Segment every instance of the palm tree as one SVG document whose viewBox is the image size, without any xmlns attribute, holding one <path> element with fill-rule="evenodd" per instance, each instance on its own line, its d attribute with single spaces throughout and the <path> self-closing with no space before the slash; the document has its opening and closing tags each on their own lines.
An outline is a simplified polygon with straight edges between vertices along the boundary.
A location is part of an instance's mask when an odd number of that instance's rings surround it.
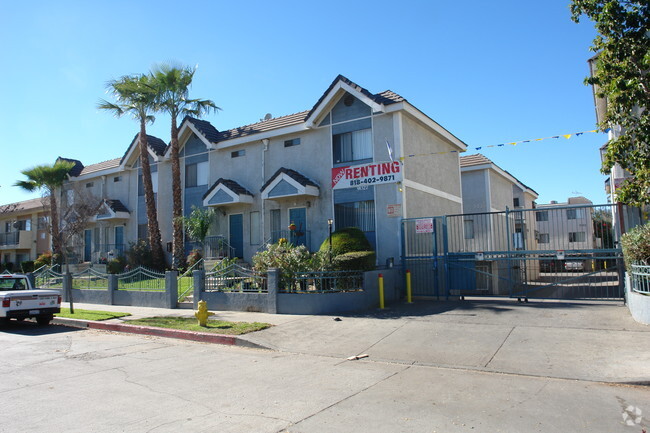
<svg viewBox="0 0 650 433">
<path fill-rule="evenodd" d="M 212 100 L 188 99 L 189 90 L 196 68 L 166 64 L 160 64 L 153 67 L 151 74 L 157 90 L 157 110 L 167 112 L 171 118 L 171 152 L 172 174 L 173 222 L 173 252 L 172 267 L 176 269 L 183 265 L 185 259 L 183 241 L 183 209 L 181 189 L 180 159 L 179 158 L 178 119 L 181 115 L 186 116 L 199 117 L 212 111 L 220 110 Z"/>
<path fill-rule="evenodd" d="M 61 187 L 67 179 L 68 174 L 75 164 L 69 161 L 60 160 L 52 165 L 40 165 L 20 172 L 28 179 L 17 181 L 14 185 L 30 192 L 40 190 L 49 198 L 50 216 L 51 225 L 50 232 L 53 245 L 53 254 L 60 254 L 62 250 L 58 209 L 56 198 L 56 189 Z"/>
<path fill-rule="evenodd" d="M 147 145 L 146 123 L 156 120 L 151 114 L 155 107 L 156 92 L 150 75 L 132 75 L 121 77 L 120 79 L 109 81 L 107 87 L 116 99 L 116 103 L 111 103 L 104 100 L 99 101 L 98 108 L 110 111 L 118 118 L 125 114 L 131 114 L 136 121 L 140 123 L 139 142 L 140 163 L 141 167 L 148 224 L 148 238 L 154 265 L 159 268 L 163 268 L 165 263 L 155 201 L 151 176 L 151 170 L 148 155 Z"/>
</svg>

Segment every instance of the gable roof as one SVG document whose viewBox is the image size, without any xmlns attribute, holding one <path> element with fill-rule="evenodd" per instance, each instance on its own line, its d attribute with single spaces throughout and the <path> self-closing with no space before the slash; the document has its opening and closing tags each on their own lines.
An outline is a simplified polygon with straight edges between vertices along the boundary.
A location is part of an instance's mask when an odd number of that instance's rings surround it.
<svg viewBox="0 0 650 433">
<path fill-rule="evenodd" d="M 147 134 L 147 143 L 149 151 L 154 156 L 160 157 L 164 156 L 167 145 L 164 141 L 156 137 Z M 120 164 L 124 163 L 131 155 L 137 146 L 138 142 L 139 132 L 134 137 L 132 141 L 120 161 Z"/>
<path fill-rule="evenodd" d="M 189 116 L 186 116 L 181 123 L 181 127 L 186 121 L 191 123 L 208 141 L 212 143 L 216 143 L 219 139 L 219 132 L 212 124 L 207 121 L 199 119 L 194 118 Z"/>
<path fill-rule="evenodd" d="M 202 199 L 206 199 L 219 185 L 223 185 L 227 188 L 233 192 L 238 195 L 244 194 L 245 195 L 253 196 L 253 194 L 245 188 L 241 186 L 241 185 L 234 181 L 229 179 L 219 178 L 206 192 L 202 197 Z"/>
<path fill-rule="evenodd" d="M 84 165 L 79 160 L 61 157 L 59 156 L 56 161 L 57 162 L 62 161 L 75 163 L 72 169 L 68 172 L 68 176 L 75 177 L 79 176 L 84 167 Z"/>
<path fill-rule="evenodd" d="M 303 186 L 312 186 L 318 188 L 318 185 L 309 179 L 298 172 L 294 170 L 282 167 L 277 170 L 261 188 L 260 191 L 264 191 L 276 178 L 282 174 L 285 174 Z"/>
<path fill-rule="evenodd" d="M 332 98 L 338 90 L 334 90 L 338 87 L 358 94 L 354 96 L 361 96 L 362 101 L 365 98 L 370 102 L 375 104 L 380 107 L 374 107 L 375 111 L 383 111 L 378 108 L 400 102 L 407 102 L 407 100 L 394 92 L 387 90 L 378 94 L 374 94 L 353 82 L 344 76 L 339 74 L 334 80 L 305 117 L 306 122 L 310 119 L 315 120 L 323 109 L 328 105 L 328 99 Z"/>
<path fill-rule="evenodd" d="M 478 154 L 460 156 L 460 168 L 463 169 L 464 168 L 479 167 L 487 165 L 491 165 L 495 171 L 500 172 L 513 180 L 521 185 L 524 189 L 528 190 L 534 194 L 534 195 L 538 196 L 537 192 L 522 182 L 506 170 L 503 169 L 496 164 L 491 160 L 482 154 L 478 153 Z"/>
</svg>

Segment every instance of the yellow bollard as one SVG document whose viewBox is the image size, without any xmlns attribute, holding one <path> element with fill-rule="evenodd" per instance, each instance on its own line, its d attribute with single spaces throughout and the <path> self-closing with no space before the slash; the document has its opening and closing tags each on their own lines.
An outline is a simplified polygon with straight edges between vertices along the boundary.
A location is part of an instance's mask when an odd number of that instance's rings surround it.
<svg viewBox="0 0 650 433">
<path fill-rule="evenodd" d="M 379 299 L 380 309 L 385 309 L 384 294 L 384 282 L 383 275 L 379 273 L 378 277 L 379 291 Z"/>
<path fill-rule="evenodd" d="M 407 303 L 413 303 L 412 300 L 412 294 L 411 275 L 410 270 L 406 270 L 406 275 L 407 295 Z"/>
</svg>

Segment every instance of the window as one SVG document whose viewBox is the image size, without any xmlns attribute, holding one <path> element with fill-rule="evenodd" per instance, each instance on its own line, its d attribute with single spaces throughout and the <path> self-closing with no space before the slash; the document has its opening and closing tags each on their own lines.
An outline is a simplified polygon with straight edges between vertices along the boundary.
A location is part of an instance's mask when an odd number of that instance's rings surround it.
<svg viewBox="0 0 650 433">
<path fill-rule="evenodd" d="M 113 182 L 120 182 L 122 179 L 122 177 L 120 176 L 116 176 L 113 178 Z"/>
<path fill-rule="evenodd" d="M 548 211 L 539 211 L 537 212 L 536 213 L 536 221 L 548 221 Z"/>
<path fill-rule="evenodd" d="M 40 231 L 41 230 L 47 229 L 49 220 L 47 216 L 39 216 L 37 222 L 37 227 Z"/>
<path fill-rule="evenodd" d="M 31 219 L 26 219 L 22 220 L 18 220 L 15 225 L 16 229 L 18 230 L 27 231 L 31 231 Z"/>
<path fill-rule="evenodd" d="M 362 230 L 372 245 L 374 246 L 375 240 L 375 202 L 372 200 L 355 202 L 335 204 L 335 223 L 337 228 L 352 227 L 356 227 Z"/>
<path fill-rule="evenodd" d="M 578 219 L 583 219 L 585 216 L 585 210 L 581 208 L 577 208 L 579 209 L 566 209 L 567 219 L 571 220 Z"/>
<path fill-rule="evenodd" d="M 209 184 L 208 183 L 208 162 L 206 161 L 198 163 L 191 164 L 187 164 L 185 168 L 185 187 L 187 188 L 205 185 Z"/>
<path fill-rule="evenodd" d="M 513 205 L 514 207 L 518 207 L 520 206 L 520 202 L 519 198 L 513 198 Z"/>
<path fill-rule="evenodd" d="M 334 162 L 338 163 L 361 160 L 372 158 L 373 154 L 372 149 L 372 142 L 371 129 L 364 129 L 356 131 L 333 135 L 334 151 Z"/>
<path fill-rule="evenodd" d="M 261 235 L 260 228 L 260 212 L 256 211 L 252 211 L 254 212 L 250 212 L 250 241 L 251 245 L 256 245 L 260 244 L 260 233 Z"/>
<path fill-rule="evenodd" d="M 585 242 L 586 238 L 586 236 L 585 232 L 569 232 L 569 241 L 570 243 L 577 242 Z"/>
<path fill-rule="evenodd" d="M 147 224 L 139 224 L 138 227 L 138 239 L 144 240 L 148 240 L 148 228 Z"/>
<path fill-rule="evenodd" d="M 94 182 L 89 182 L 85 184 L 85 187 L 88 188 L 92 188 L 94 186 Z"/>
<path fill-rule="evenodd" d="M 541 233 L 539 234 L 538 243 L 550 243 L 550 235 L 547 233 Z"/>
<path fill-rule="evenodd" d="M 294 138 L 296 139 L 286 140 L 284 142 L 284 147 L 290 147 L 300 145 L 300 138 Z"/>
<path fill-rule="evenodd" d="M 464 238 L 467 239 L 474 239 L 474 221 L 472 220 L 464 220 Z"/>
<path fill-rule="evenodd" d="M 153 193 L 157 193 L 158 185 L 158 173 L 156 172 L 151 172 L 151 176 Z M 140 196 L 144 196 L 144 185 L 142 175 L 139 176 L 138 187 L 138 195 Z"/>
<path fill-rule="evenodd" d="M 231 158 L 235 158 L 245 156 L 245 149 L 240 150 L 231 152 Z"/>
</svg>

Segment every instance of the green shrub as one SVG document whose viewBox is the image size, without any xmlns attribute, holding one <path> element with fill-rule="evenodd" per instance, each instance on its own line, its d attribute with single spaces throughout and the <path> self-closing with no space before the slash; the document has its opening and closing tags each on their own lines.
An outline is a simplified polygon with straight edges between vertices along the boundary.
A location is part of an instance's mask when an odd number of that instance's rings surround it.
<svg viewBox="0 0 650 433">
<path fill-rule="evenodd" d="M 53 252 L 50 251 L 43 253 L 34 261 L 34 265 L 35 269 L 39 269 L 43 266 L 50 266 L 52 263 L 52 253 Z"/>
<path fill-rule="evenodd" d="M 126 252 L 126 260 L 128 265 L 132 268 L 136 268 L 140 266 L 148 267 L 152 267 L 153 263 L 151 251 L 147 241 L 140 239 L 136 242 L 132 242 L 129 244 L 129 248 Z"/>
<path fill-rule="evenodd" d="M 372 247 L 362 231 L 359 228 L 353 227 L 340 229 L 332 233 L 332 257 L 351 252 L 364 251 L 368 251 L 372 250 Z M 320 247 L 320 252 L 329 252 L 329 238 L 326 238 Z"/>
<path fill-rule="evenodd" d="M 650 223 L 646 223 L 645 225 L 638 226 L 630 230 L 621 237 L 621 243 L 626 264 L 629 268 L 631 264 L 638 263 L 650 265 Z"/>
<path fill-rule="evenodd" d="M 118 274 L 123 272 L 126 266 L 126 258 L 122 256 L 117 257 L 110 260 L 106 263 L 106 267 L 107 273 L 114 274 Z"/>
<path fill-rule="evenodd" d="M 334 269 L 339 270 L 357 270 L 366 271 L 373 270 L 375 267 L 376 256 L 374 251 L 361 251 L 357 252 L 352 252 L 338 255 L 332 260 Z"/>
<path fill-rule="evenodd" d="M 31 260 L 29 260 L 21 262 L 20 266 L 21 268 L 21 272 L 24 273 L 33 272 L 34 270 L 34 264 L 35 262 Z"/>
<path fill-rule="evenodd" d="M 266 273 L 269 268 L 278 268 L 280 271 L 280 282 L 283 287 L 289 287 L 293 285 L 293 274 L 297 272 L 305 272 L 318 270 L 319 260 L 310 253 L 305 246 L 295 246 L 286 242 L 280 242 L 268 245 L 267 249 L 258 253 L 252 258 L 254 270 L 260 273 Z"/>
</svg>

